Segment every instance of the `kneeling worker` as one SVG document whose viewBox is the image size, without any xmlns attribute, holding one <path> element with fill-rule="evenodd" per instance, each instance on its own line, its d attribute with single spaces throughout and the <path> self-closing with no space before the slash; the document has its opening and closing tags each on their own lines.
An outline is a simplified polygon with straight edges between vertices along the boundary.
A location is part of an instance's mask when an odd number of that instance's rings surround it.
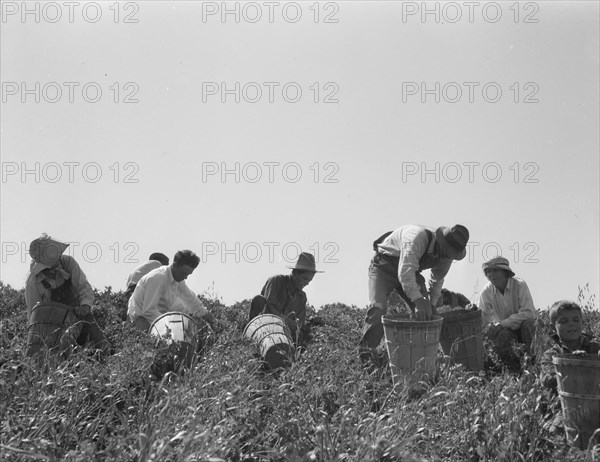
<svg viewBox="0 0 600 462">
<path fill-rule="evenodd" d="M 510 362 L 516 358 L 511 347 L 512 342 L 524 344 L 527 352 L 531 353 L 531 346 L 535 333 L 535 321 L 537 314 L 529 289 L 525 281 L 516 277 L 509 265 L 509 261 L 505 257 L 498 256 L 487 261 L 482 266 L 485 275 L 489 281 L 480 292 L 479 307 L 482 312 L 483 327 L 487 327 L 486 336 L 492 340 L 496 352 L 504 362 Z"/>
<path fill-rule="evenodd" d="M 252 301 L 249 316 L 249 321 L 260 314 L 273 314 L 283 318 L 295 339 L 299 329 L 304 325 L 306 318 L 306 310 L 307 296 L 303 290 L 312 280 L 315 274 L 322 271 L 317 271 L 314 256 L 306 251 L 299 255 L 296 265 L 288 267 L 293 270 L 290 275 L 278 275 L 270 277 L 265 284 L 260 295 L 255 296 Z"/>
<path fill-rule="evenodd" d="M 69 244 L 58 241 L 44 233 L 41 237 L 32 241 L 29 248 L 29 252 L 32 259 L 29 274 L 26 281 L 25 290 L 25 296 L 29 321 L 31 322 L 32 310 L 38 303 L 55 302 L 67 305 L 73 308 L 64 321 L 66 329 L 61 338 L 61 349 L 66 350 L 76 343 L 82 345 L 89 341 L 93 343 L 94 347 L 106 354 L 110 354 L 110 345 L 91 313 L 91 307 L 94 301 L 94 292 L 84 273 L 74 258 L 63 254 Z M 35 354 L 40 344 L 28 346 L 28 355 Z"/>
</svg>

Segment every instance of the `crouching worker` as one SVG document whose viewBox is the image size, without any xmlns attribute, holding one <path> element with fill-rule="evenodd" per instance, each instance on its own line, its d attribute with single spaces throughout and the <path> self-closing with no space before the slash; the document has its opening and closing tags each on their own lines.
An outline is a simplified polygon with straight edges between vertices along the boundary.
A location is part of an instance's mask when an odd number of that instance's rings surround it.
<svg viewBox="0 0 600 462">
<path fill-rule="evenodd" d="M 531 346 L 535 333 L 535 321 L 537 314 L 529 289 L 524 280 L 517 278 L 509 266 L 509 262 L 506 258 L 498 256 L 486 262 L 482 265 L 484 273 L 489 281 L 482 290 L 479 300 L 479 307 L 482 312 L 482 319 L 485 334 L 493 343 L 495 351 L 504 363 L 513 362 L 517 359 L 512 350 L 512 342 L 524 344 L 527 353 L 531 353 Z"/>
<path fill-rule="evenodd" d="M 472 304 L 468 298 L 461 293 L 455 292 L 442 288 L 440 297 L 438 300 L 436 307 L 439 308 L 443 306 L 458 307 L 463 308 L 476 309 L 476 306 Z"/>
<path fill-rule="evenodd" d="M 60 350 L 65 351 L 76 344 L 84 345 L 88 342 L 92 343 L 93 347 L 105 354 L 110 354 L 110 345 L 91 313 L 91 307 L 94 301 L 94 295 L 93 290 L 80 266 L 73 257 L 63 254 L 69 244 L 55 240 L 44 233 L 41 237 L 31 242 L 29 252 L 32 259 L 29 274 L 26 281 L 25 294 L 29 322 L 32 323 L 32 312 L 37 303 L 52 302 L 61 303 L 73 308 L 64 318 L 64 324 L 65 330 L 60 339 Z M 40 342 L 29 345 L 27 354 L 32 355 L 41 348 Z"/>
<path fill-rule="evenodd" d="M 154 321 L 162 314 L 172 311 L 180 312 L 203 319 L 211 325 L 214 325 L 214 318 L 194 293 L 186 286 L 185 279 L 192 274 L 199 264 L 200 258 L 190 250 L 183 250 L 176 253 L 172 264 L 168 266 L 161 266 L 149 272 L 139 280 L 128 303 L 128 315 L 130 319 L 139 329 L 147 332 Z"/>
<path fill-rule="evenodd" d="M 552 358 L 557 355 L 574 353 L 576 351 L 582 351 L 587 353 L 596 354 L 600 351 L 600 344 L 589 335 L 582 332 L 583 326 L 582 308 L 572 301 L 561 300 L 554 303 L 549 310 L 550 320 L 555 332 L 550 336 L 553 346 L 544 352 L 541 364 L 540 380 L 551 396 L 550 409 L 550 417 L 553 418 L 550 427 L 552 433 L 563 426 L 562 415 L 558 398 L 556 373 Z"/>
<path fill-rule="evenodd" d="M 323 271 L 316 271 L 315 259 L 311 253 L 304 252 L 299 255 L 296 265 L 288 267 L 293 270 L 290 275 L 278 275 L 270 277 L 266 282 L 260 294 L 254 297 L 251 304 L 249 315 L 249 321 L 260 314 L 274 314 L 284 319 L 294 339 L 296 339 L 306 320 L 306 312 L 307 296 L 303 290 L 312 280 L 315 274 Z"/>
</svg>

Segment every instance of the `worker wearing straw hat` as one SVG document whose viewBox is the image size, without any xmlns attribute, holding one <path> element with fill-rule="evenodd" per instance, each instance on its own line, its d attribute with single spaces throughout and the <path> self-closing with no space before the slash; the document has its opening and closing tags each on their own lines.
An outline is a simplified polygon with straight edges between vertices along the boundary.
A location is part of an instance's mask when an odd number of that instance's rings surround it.
<svg viewBox="0 0 600 462">
<path fill-rule="evenodd" d="M 483 263 L 482 267 L 485 275 L 489 281 L 481 291 L 478 305 L 482 312 L 483 327 L 487 326 L 486 335 L 493 343 L 495 349 L 502 360 L 507 361 L 513 358 L 511 343 L 514 341 L 524 344 L 529 353 L 535 330 L 534 322 L 537 317 L 537 312 L 534 306 L 531 294 L 525 281 L 516 277 L 509 265 L 509 261 L 505 257 L 498 256 Z"/>
<path fill-rule="evenodd" d="M 252 301 L 249 316 L 249 321 L 260 314 L 274 314 L 283 318 L 295 337 L 298 329 L 302 327 L 306 319 L 306 312 L 307 296 L 303 289 L 311 282 L 315 274 L 324 271 L 317 271 L 314 256 L 310 253 L 304 252 L 299 255 L 296 264 L 287 267 L 293 270 L 290 275 L 278 275 L 270 277 L 265 284 L 260 295 L 255 296 Z"/>
<path fill-rule="evenodd" d="M 379 344 L 383 336 L 382 316 L 387 313 L 388 297 L 393 290 L 397 291 L 415 315 L 416 319 L 422 321 L 430 320 L 435 313 L 435 307 L 441 295 L 444 279 L 454 260 L 461 260 L 465 257 L 469 234 L 468 229 L 461 224 L 450 227 L 441 226 L 436 229 L 415 225 L 406 225 L 383 235 L 373 243 L 374 254 L 369 269 L 369 295 L 370 305 L 367 311 L 360 347 L 360 356 L 362 360 L 374 359 L 373 351 Z M 429 293 L 425 285 L 425 280 L 421 273 L 424 269 L 430 269 Z"/>
<path fill-rule="evenodd" d="M 36 304 L 46 302 L 57 302 L 73 307 L 74 323 L 67 328 L 61 339 L 61 346 L 64 350 L 76 342 L 81 344 L 88 340 L 92 342 L 96 348 L 108 354 L 110 346 L 91 313 L 91 307 L 94 301 L 94 295 L 93 290 L 81 268 L 74 258 L 68 255 L 63 255 L 69 244 L 53 239 L 45 233 L 30 243 L 29 252 L 31 257 L 30 272 L 26 280 L 25 291 L 26 304 L 29 318 Z"/>
</svg>

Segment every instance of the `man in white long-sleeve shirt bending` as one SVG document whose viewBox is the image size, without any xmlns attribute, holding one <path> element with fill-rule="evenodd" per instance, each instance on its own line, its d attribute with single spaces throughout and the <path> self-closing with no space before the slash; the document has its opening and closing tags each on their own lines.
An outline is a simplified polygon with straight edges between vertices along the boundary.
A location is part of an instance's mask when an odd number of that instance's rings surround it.
<svg viewBox="0 0 600 462">
<path fill-rule="evenodd" d="M 214 321 L 213 317 L 194 293 L 187 286 L 184 281 L 195 269 L 199 263 L 199 257 L 190 250 L 183 250 L 176 253 L 172 264 L 168 266 L 162 266 L 153 270 L 140 279 L 128 303 L 128 316 L 135 325 L 142 330 L 148 331 L 153 321 L 163 314 L 170 311 L 179 311 L 197 317 L 201 317 L 211 325 Z"/>
<path fill-rule="evenodd" d="M 534 321 L 537 317 L 537 312 L 534 306 L 531 294 L 527 285 L 524 280 L 515 277 L 515 273 L 511 270 L 508 260 L 503 257 L 496 257 L 482 264 L 484 273 L 489 281 L 480 293 L 479 306 L 482 312 L 482 321 L 484 327 L 488 326 L 486 336 L 491 339 L 498 354 L 505 361 L 510 360 L 512 355 L 511 350 L 512 341 L 525 344 L 526 348 L 529 352 L 535 331 Z"/>
</svg>

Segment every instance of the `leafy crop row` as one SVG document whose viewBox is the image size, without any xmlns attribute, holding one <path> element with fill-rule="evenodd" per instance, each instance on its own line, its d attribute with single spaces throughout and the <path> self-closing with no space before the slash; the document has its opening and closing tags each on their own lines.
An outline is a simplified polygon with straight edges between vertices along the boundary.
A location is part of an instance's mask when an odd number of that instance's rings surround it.
<svg viewBox="0 0 600 462">
<path fill-rule="evenodd" d="M 0 283 L 0 459 L 11 461 L 47 460 L 84 461 L 262 461 L 395 461 L 596 460 L 595 452 L 584 453 L 567 445 L 563 434 L 549 433 L 547 412 L 548 402 L 538 379 L 539 368 L 533 359 L 524 357 L 518 368 L 504 371 L 490 353 L 486 353 L 486 370 L 478 374 L 450 364 L 440 355 L 437 375 L 426 382 L 393 388 L 389 369 L 363 370 L 356 351 L 365 310 L 339 304 L 327 305 L 311 316 L 309 339 L 291 368 L 275 373 L 265 370 L 254 346 L 242 336 L 249 301 L 226 307 L 217 300 L 203 300 L 223 327 L 213 344 L 204 348 L 192 370 L 178 374 L 156 367 L 170 352 L 169 347 L 134 329 L 124 318 L 124 295 L 109 288 L 97 293 L 93 313 L 113 345 L 114 353 L 102 362 L 84 349 L 76 350 L 66 361 L 48 356 L 41 365 L 26 358 L 27 323 L 23 292 Z M 595 298 L 582 292 L 580 301 L 585 305 L 588 330 L 598 334 L 598 317 Z M 536 347 L 538 354 L 547 344 L 548 320 L 545 314 L 540 317 Z"/>
</svg>

